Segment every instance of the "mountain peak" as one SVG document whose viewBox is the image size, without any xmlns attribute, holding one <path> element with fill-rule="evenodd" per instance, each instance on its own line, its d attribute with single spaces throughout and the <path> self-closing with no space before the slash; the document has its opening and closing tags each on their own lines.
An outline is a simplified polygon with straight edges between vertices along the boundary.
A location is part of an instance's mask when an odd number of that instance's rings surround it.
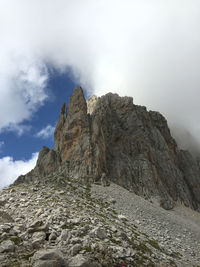
<svg viewBox="0 0 200 267">
<path fill-rule="evenodd" d="M 113 182 L 147 199 L 159 201 L 161 206 L 166 209 L 171 209 L 178 202 L 195 209 L 200 210 L 200 163 L 188 152 L 179 149 L 168 128 L 167 121 L 160 113 L 153 111 L 147 111 L 146 107 L 134 105 L 132 97 L 121 97 L 116 94 L 109 93 L 101 97 L 92 96 L 86 101 L 81 87 L 76 87 L 69 101 L 66 112 L 65 111 L 65 104 L 62 105 L 54 135 L 54 149 L 43 148 L 40 153 L 35 169 L 26 175 L 19 178 L 16 183 L 26 180 L 34 179 L 38 177 L 46 176 L 60 168 L 64 170 L 67 176 L 91 182 L 102 182 L 104 185 Z"/>
</svg>

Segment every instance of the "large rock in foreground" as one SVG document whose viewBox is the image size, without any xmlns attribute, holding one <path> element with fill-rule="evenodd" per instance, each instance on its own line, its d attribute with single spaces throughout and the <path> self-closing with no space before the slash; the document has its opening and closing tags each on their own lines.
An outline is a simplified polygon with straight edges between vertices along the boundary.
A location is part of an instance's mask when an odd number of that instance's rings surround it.
<svg viewBox="0 0 200 267">
<path fill-rule="evenodd" d="M 187 206 L 199 210 L 200 208 L 200 163 L 186 151 L 179 150 L 175 141 L 172 137 L 165 118 L 159 112 L 147 111 L 146 107 L 134 105 L 132 97 L 120 97 L 116 94 L 108 94 L 99 98 L 93 97 L 86 102 L 81 88 L 77 87 L 69 100 L 67 110 L 65 110 L 65 104 L 62 106 L 54 136 L 55 145 L 53 151 L 47 148 L 43 148 L 40 153 L 37 164 L 34 170 L 25 176 L 18 178 L 17 182 L 33 179 L 37 176 L 45 176 L 62 168 L 66 175 L 89 181 L 97 181 L 101 179 L 102 175 L 108 179 L 148 199 L 157 199 L 165 209 L 169 209 L 173 208 L 175 202 L 180 202 Z"/>
</svg>

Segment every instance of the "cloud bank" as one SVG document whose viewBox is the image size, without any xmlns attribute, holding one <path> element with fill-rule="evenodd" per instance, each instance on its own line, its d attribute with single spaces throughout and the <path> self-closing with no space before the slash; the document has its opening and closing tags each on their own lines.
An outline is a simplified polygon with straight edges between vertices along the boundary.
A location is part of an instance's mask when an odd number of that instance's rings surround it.
<svg viewBox="0 0 200 267">
<path fill-rule="evenodd" d="M 200 92 L 199 88 L 200 82 L 200 55 L 199 51 L 200 43 L 200 0 L 150 0 L 103 0 L 99 1 L 87 0 L 42 0 L 23 0 L 17 1 L 7 0 L 0 2 L 0 32 L 1 42 L 0 55 L 1 59 L 0 64 L 0 129 L 18 124 L 31 117 L 32 113 L 43 103 L 47 97 L 45 90 L 46 83 L 48 79 L 48 66 L 52 66 L 62 72 L 68 71 L 74 81 L 87 89 L 88 95 L 94 93 L 99 95 L 112 91 L 120 94 L 133 96 L 135 103 L 145 105 L 151 109 L 160 111 L 167 117 L 171 125 L 180 125 L 189 130 L 192 136 L 199 140 L 200 130 L 199 125 L 200 121 L 199 116 L 200 109 L 199 100 Z"/>
<path fill-rule="evenodd" d="M 0 189 L 13 183 L 18 176 L 22 174 L 25 174 L 35 167 L 38 156 L 38 153 L 33 153 L 31 159 L 26 161 L 21 160 L 15 161 L 14 161 L 12 157 L 4 157 L 0 159 Z"/>
</svg>

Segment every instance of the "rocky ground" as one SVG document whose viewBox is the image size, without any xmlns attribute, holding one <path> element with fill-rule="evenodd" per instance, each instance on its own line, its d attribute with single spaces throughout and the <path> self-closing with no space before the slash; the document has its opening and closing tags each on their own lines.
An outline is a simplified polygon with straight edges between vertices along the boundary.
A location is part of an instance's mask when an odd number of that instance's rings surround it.
<svg viewBox="0 0 200 267">
<path fill-rule="evenodd" d="M 108 187 L 104 187 L 97 185 L 92 185 L 92 197 L 102 197 L 104 200 L 112 198 L 116 201 L 113 205 L 117 212 L 124 215 L 137 226 L 140 231 L 154 238 L 158 241 L 160 247 L 166 250 L 170 254 L 174 253 L 180 256 L 180 259 L 175 261 L 178 266 L 200 266 L 200 213 L 185 207 L 183 205 L 177 206 L 172 210 L 168 211 L 159 207 L 159 203 L 154 200 L 150 203 L 150 202 L 138 196 L 115 184 L 112 184 Z"/>
<path fill-rule="evenodd" d="M 185 217 L 181 210 L 166 211 L 154 205 L 116 185 L 112 184 L 107 187 L 96 185 L 90 185 L 77 180 L 64 178 L 62 174 L 56 173 L 28 184 L 24 183 L 3 189 L 0 193 L 0 267 L 16 266 L 53 267 L 80 267 L 117 266 L 121 263 L 132 266 L 197 266 L 200 260 L 199 249 L 199 233 L 198 214 L 194 219 Z"/>
</svg>

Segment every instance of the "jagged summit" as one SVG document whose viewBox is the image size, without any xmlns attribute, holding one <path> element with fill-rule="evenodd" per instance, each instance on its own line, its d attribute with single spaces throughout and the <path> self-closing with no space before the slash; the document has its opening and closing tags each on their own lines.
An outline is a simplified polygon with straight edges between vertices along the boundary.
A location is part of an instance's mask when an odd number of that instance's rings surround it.
<svg viewBox="0 0 200 267">
<path fill-rule="evenodd" d="M 101 97 L 92 96 L 86 103 L 81 87 L 76 87 L 70 99 L 66 110 L 65 104 L 62 105 L 54 135 L 54 148 L 52 149 L 45 147 L 41 149 L 35 169 L 26 175 L 20 177 L 16 180 L 15 184 L 26 181 L 30 181 L 37 178 L 41 179 L 51 173 L 62 170 L 65 175 L 91 182 L 101 181 L 104 183 L 111 181 L 147 199 L 157 199 L 165 209 L 172 209 L 177 201 L 194 209 L 200 210 L 200 162 L 196 159 L 187 151 L 180 150 L 171 135 L 166 120 L 159 112 L 147 111 L 146 107 L 134 105 L 132 97 L 121 97 L 116 94 L 109 93 Z"/>
</svg>

